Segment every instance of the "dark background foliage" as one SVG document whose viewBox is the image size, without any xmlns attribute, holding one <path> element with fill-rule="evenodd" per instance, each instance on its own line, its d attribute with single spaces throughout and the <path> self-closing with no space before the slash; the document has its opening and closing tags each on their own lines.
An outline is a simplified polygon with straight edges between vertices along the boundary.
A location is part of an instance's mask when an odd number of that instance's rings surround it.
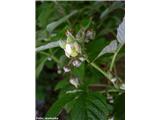
<svg viewBox="0 0 160 120">
<path fill-rule="evenodd" d="M 84 115 L 82 111 L 92 110 L 95 111 L 95 119 L 102 120 L 114 116 L 116 120 L 124 120 L 124 91 L 115 89 L 109 80 L 103 75 L 89 64 L 87 62 L 83 62 L 79 68 L 72 68 L 72 75 L 78 77 L 83 84 L 79 87 L 86 92 L 82 93 L 75 93 L 80 96 L 79 99 L 74 100 L 70 99 L 75 95 L 71 96 L 65 96 L 65 92 L 69 90 L 73 90 L 76 88 L 69 83 L 70 73 L 64 73 L 63 68 L 69 61 L 64 54 L 64 50 L 59 47 L 55 47 L 36 53 L 36 109 L 37 117 L 43 117 L 50 113 L 51 114 L 55 114 L 52 112 L 59 111 L 58 116 L 59 120 L 85 120 L 89 118 L 90 114 Z M 52 1 L 48 2 L 44 1 L 36 1 L 36 48 L 61 39 L 66 39 L 65 31 L 69 28 L 75 36 L 81 27 L 87 26 L 89 22 L 91 23 L 88 29 L 95 31 L 96 35 L 94 40 L 90 40 L 89 42 L 85 44 L 85 51 L 87 54 L 90 61 L 94 61 L 99 67 L 105 71 L 108 71 L 110 65 L 113 57 L 115 53 L 108 53 L 96 58 L 103 48 L 107 45 L 112 41 L 117 39 L 117 29 L 123 20 L 125 12 L 125 3 L 121 1 L 116 2 L 100 1 L 84 1 L 74 2 L 72 1 L 68 2 Z M 118 78 L 115 85 L 119 86 L 125 82 L 124 68 L 125 64 L 125 47 L 124 44 L 116 57 L 115 63 L 111 72 L 115 76 Z M 48 31 L 47 26 L 51 23 L 55 21 L 59 21 L 60 19 L 74 11 L 75 9 L 79 12 L 72 16 L 64 22 L 59 25 L 52 31 Z M 53 110 L 49 111 L 52 107 L 55 102 L 60 99 L 62 99 L 65 101 L 57 101 L 60 103 L 57 107 L 58 110 Z M 96 100 L 105 100 L 104 104 L 105 108 Z M 107 96 L 112 95 L 114 102 L 110 102 Z M 94 108 L 89 104 L 95 104 L 95 106 L 99 106 L 101 108 Z M 58 74 L 58 69 L 63 73 Z M 85 109 L 86 104 L 88 105 L 87 110 Z M 59 66 L 59 62 L 64 63 Z M 118 92 L 108 92 L 113 90 Z M 98 110 L 103 111 L 98 114 Z M 93 120 L 92 116 L 90 119 Z"/>
</svg>

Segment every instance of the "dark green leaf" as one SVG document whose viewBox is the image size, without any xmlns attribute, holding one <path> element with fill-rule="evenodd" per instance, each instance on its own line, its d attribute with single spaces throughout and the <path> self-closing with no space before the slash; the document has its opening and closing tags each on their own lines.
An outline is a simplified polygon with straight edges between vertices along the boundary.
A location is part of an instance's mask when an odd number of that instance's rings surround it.
<svg viewBox="0 0 160 120">
<path fill-rule="evenodd" d="M 96 58 L 96 59 L 103 55 L 107 53 L 114 53 L 116 51 L 117 47 L 117 41 L 115 40 L 113 40 L 109 45 L 105 46 L 102 50 L 98 55 Z"/>
<path fill-rule="evenodd" d="M 120 95 L 119 95 L 115 101 L 114 106 L 114 114 L 115 120 L 125 120 L 125 93 L 124 93 Z"/>
<path fill-rule="evenodd" d="M 100 18 L 101 19 L 105 18 L 108 14 L 114 10 L 119 8 L 123 8 L 123 4 L 120 2 L 115 2 L 108 8 L 107 8 L 101 13 Z"/>
<path fill-rule="evenodd" d="M 75 10 L 73 11 L 69 14 L 60 19 L 61 20 L 55 21 L 53 22 L 48 25 L 47 24 L 47 29 L 50 34 L 56 27 L 57 27 L 68 19 L 79 11 Z"/>
<path fill-rule="evenodd" d="M 89 43 L 88 43 L 86 47 L 87 47 L 87 50 L 86 51 L 90 60 L 90 61 L 94 60 L 105 46 L 107 45 L 108 41 L 107 41 L 104 39 L 97 39 L 99 38 L 95 39 Z"/>
<path fill-rule="evenodd" d="M 48 20 L 53 12 L 54 9 L 52 8 L 54 7 L 53 4 L 45 3 L 38 8 L 40 9 L 37 9 L 37 12 L 40 13 L 36 15 L 38 15 L 38 19 L 37 17 L 39 27 L 42 27 L 43 28 L 47 25 L 48 21 Z"/>
<path fill-rule="evenodd" d="M 46 115 L 46 117 L 57 117 L 66 104 L 75 98 L 76 94 L 70 93 L 72 94 L 66 94 L 57 100 L 50 108 Z"/>
<path fill-rule="evenodd" d="M 45 57 L 41 59 L 36 69 L 36 77 L 37 79 L 42 70 L 44 65 L 47 60 L 47 58 Z"/>
<path fill-rule="evenodd" d="M 80 78 L 81 81 L 83 81 L 85 73 L 85 63 L 82 63 L 79 67 L 75 68 L 77 67 L 74 68 L 72 72 L 73 72 L 73 74 L 79 78 Z"/>
<path fill-rule="evenodd" d="M 74 106 L 72 110 L 71 111 L 71 120 L 90 120 L 88 119 L 95 120 L 107 120 L 108 109 L 107 108 L 107 104 L 105 100 L 105 97 L 103 96 L 99 93 L 86 93 L 82 94 L 78 99 L 75 100 L 77 101 Z"/>
<path fill-rule="evenodd" d="M 64 80 L 59 81 L 57 85 L 55 86 L 55 90 L 57 90 L 63 88 L 69 84 L 69 82 L 68 81 L 64 79 Z"/>
</svg>

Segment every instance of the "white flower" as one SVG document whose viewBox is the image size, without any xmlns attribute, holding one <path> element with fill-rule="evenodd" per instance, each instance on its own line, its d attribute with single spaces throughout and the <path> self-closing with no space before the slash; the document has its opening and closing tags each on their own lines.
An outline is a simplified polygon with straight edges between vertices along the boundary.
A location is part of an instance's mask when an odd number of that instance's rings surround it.
<svg viewBox="0 0 160 120">
<path fill-rule="evenodd" d="M 57 73 L 60 74 L 63 72 L 60 70 L 58 70 Z"/>
<path fill-rule="evenodd" d="M 125 90 L 125 84 L 123 84 L 125 83 L 121 84 L 120 89 Z"/>
<path fill-rule="evenodd" d="M 75 60 L 72 62 L 73 66 L 78 67 L 82 64 L 81 63 L 79 60 Z"/>
<path fill-rule="evenodd" d="M 112 117 L 107 120 L 114 120 L 114 117 Z"/>
<path fill-rule="evenodd" d="M 67 57 L 71 57 L 70 56 L 72 52 L 72 48 L 71 44 L 66 44 L 65 49 L 65 54 Z"/>
<path fill-rule="evenodd" d="M 107 98 L 111 104 L 112 103 L 114 102 L 113 98 L 114 97 L 109 94 L 107 94 Z"/>
<path fill-rule="evenodd" d="M 66 41 L 62 40 L 59 40 L 59 43 L 60 47 L 64 49 L 65 53 L 65 54 L 68 58 L 73 57 L 75 57 L 79 54 L 81 54 L 81 49 L 80 45 L 76 42 L 75 38 L 68 30 L 66 34 L 67 36 L 67 40 Z"/>
<path fill-rule="evenodd" d="M 109 103 L 114 103 L 114 100 L 112 98 L 110 101 L 109 99 Z"/>
<path fill-rule="evenodd" d="M 63 67 L 64 72 L 70 72 L 71 69 L 67 67 Z"/>
<path fill-rule="evenodd" d="M 47 58 L 49 62 L 50 61 L 53 59 L 50 57 Z"/>
<path fill-rule="evenodd" d="M 108 100 L 113 100 L 113 96 L 109 95 L 107 97 Z"/>
<path fill-rule="evenodd" d="M 73 42 L 71 43 L 67 43 L 64 50 L 65 50 L 65 55 L 70 58 L 71 57 L 76 57 L 80 52 L 81 54 L 81 49 L 78 43 L 77 42 Z"/>
<path fill-rule="evenodd" d="M 69 80 L 71 84 L 75 86 L 77 88 L 79 86 L 79 82 L 78 78 L 72 78 Z"/>
<path fill-rule="evenodd" d="M 112 83 L 115 83 L 117 79 L 115 78 L 113 78 L 111 79 Z"/>
</svg>

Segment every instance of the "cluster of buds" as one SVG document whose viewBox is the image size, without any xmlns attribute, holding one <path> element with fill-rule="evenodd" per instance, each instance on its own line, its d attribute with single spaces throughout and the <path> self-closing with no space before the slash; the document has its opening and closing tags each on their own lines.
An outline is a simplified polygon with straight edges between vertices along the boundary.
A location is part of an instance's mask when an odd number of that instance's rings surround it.
<svg viewBox="0 0 160 120">
<path fill-rule="evenodd" d="M 83 52 L 81 52 L 81 47 L 80 46 L 72 34 L 71 34 L 68 30 L 66 34 L 67 36 L 67 40 L 66 41 L 60 40 L 59 44 L 61 48 L 63 48 L 65 52 L 65 54 L 68 58 L 72 57 L 76 57 Z"/>
<path fill-rule="evenodd" d="M 74 67 L 79 67 L 84 60 L 85 62 L 85 59 L 82 54 L 82 50 L 80 45 L 82 38 L 84 41 L 84 34 L 80 34 L 80 33 L 75 36 L 77 37 L 74 37 L 68 30 L 66 33 L 67 39 L 65 40 L 61 40 L 60 39 L 59 44 L 62 49 L 64 49 L 65 54 L 67 57 L 72 59 L 71 62 Z M 80 83 L 79 84 L 79 79 L 75 77 L 76 78 L 71 78 L 69 81 L 71 84 L 77 88 L 78 88 L 78 87 Z M 63 69 L 65 73 L 72 71 L 70 70 L 72 69 L 68 66 L 64 66 Z M 92 34 L 91 31 L 86 33 L 88 34 L 86 35 L 87 39 L 91 39 Z"/>
</svg>

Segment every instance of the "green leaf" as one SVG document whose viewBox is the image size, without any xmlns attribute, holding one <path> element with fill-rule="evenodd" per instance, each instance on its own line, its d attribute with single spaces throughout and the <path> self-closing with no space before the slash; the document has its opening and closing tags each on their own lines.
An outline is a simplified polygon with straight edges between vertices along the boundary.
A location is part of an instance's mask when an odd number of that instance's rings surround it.
<svg viewBox="0 0 160 120">
<path fill-rule="evenodd" d="M 69 14 L 60 19 L 61 20 L 55 21 L 53 22 L 48 25 L 47 26 L 47 31 L 50 33 L 61 24 L 71 17 L 72 16 L 78 12 L 79 11 L 75 10 L 73 11 Z"/>
<path fill-rule="evenodd" d="M 60 113 L 62 109 L 63 109 L 65 105 L 75 98 L 75 97 L 77 93 L 75 94 L 76 93 L 72 93 L 70 94 L 66 94 L 58 99 L 50 108 L 46 115 L 46 117 L 57 117 Z"/>
<path fill-rule="evenodd" d="M 47 35 L 46 31 L 42 30 L 36 32 L 36 37 L 37 41 L 46 40 L 48 36 Z"/>
<path fill-rule="evenodd" d="M 78 97 L 80 98 L 76 99 L 77 103 L 76 101 L 75 104 L 72 110 L 71 111 L 71 120 L 107 120 L 107 116 L 108 112 L 106 100 L 104 96 L 99 93 L 93 93 L 89 92 L 91 93 L 85 93 Z"/>
<path fill-rule="evenodd" d="M 52 48 L 57 47 L 59 47 L 59 41 L 53 41 L 55 42 L 51 42 L 45 45 L 39 46 L 41 47 L 36 48 L 36 52 L 40 52 L 40 51 Z"/>
<path fill-rule="evenodd" d="M 37 86 L 36 91 L 36 99 L 39 100 L 44 100 L 45 99 L 45 95 L 44 88 L 43 86 Z"/>
<path fill-rule="evenodd" d="M 110 44 L 105 46 L 96 58 L 96 59 L 100 57 L 101 56 L 102 56 L 107 53 L 114 53 L 116 51 L 117 47 L 117 40 L 113 40 Z"/>
<path fill-rule="evenodd" d="M 115 101 L 114 106 L 114 116 L 115 120 L 125 120 L 125 93 L 124 93 L 120 95 L 119 95 Z"/>
<path fill-rule="evenodd" d="M 74 67 L 74 69 L 72 71 L 73 74 L 79 78 L 80 78 L 81 81 L 83 81 L 85 73 L 85 63 L 81 63 L 81 65 L 77 68 L 78 67 Z"/>
<path fill-rule="evenodd" d="M 69 85 L 69 82 L 68 81 L 64 79 L 64 80 L 59 81 L 57 85 L 55 86 L 55 90 L 58 90 L 63 88 L 68 85 Z"/>
<path fill-rule="evenodd" d="M 101 51 L 106 45 L 106 44 L 109 42 L 104 39 L 97 39 L 99 38 L 95 39 L 87 44 L 86 49 L 87 47 L 86 51 L 90 61 L 94 60 Z"/>
<path fill-rule="evenodd" d="M 120 24 L 117 30 L 117 39 L 120 44 L 124 44 L 125 42 L 125 20 L 124 18 L 121 24 Z"/>
<path fill-rule="evenodd" d="M 116 9 L 121 8 L 123 8 L 123 4 L 120 2 L 116 2 L 118 1 L 114 2 L 109 8 L 107 8 L 101 13 L 100 18 L 101 19 L 105 18 L 108 14 Z"/>
<path fill-rule="evenodd" d="M 37 22 L 39 26 L 40 27 L 44 28 L 47 24 L 49 20 L 49 19 L 52 15 L 54 11 L 53 6 L 54 8 L 54 5 L 46 2 L 45 3 L 40 5 L 39 7 L 37 6 L 38 7 L 37 10 L 37 21 L 39 22 Z"/>
<path fill-rule="evenodd" d="M 43 58 L 42 58 L 37 66 L 36 71 L 36 77 L 37 79 L 40 74 L 46 61 L 47 61 L 47 58 L 45 57 Z"/>
</svg>

